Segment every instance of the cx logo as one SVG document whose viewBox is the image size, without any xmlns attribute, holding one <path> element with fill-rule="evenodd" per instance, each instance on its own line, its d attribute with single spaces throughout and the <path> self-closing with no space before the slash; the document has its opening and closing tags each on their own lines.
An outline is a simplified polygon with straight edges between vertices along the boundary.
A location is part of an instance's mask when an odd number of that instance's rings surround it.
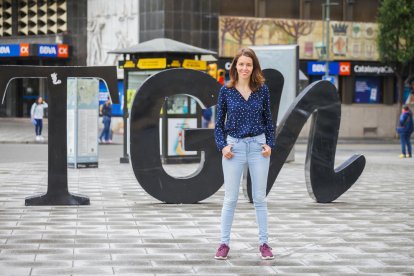
<svg viewBox="0 0 414 276">
<path fill-rule="evenodd" d="M 29 44 L 23 43 L 21 43 L 20 46 L 20 56 L 29 56 Z"/>
<path fill-rule="evenodd" d="M 351 63 L 349 62 L 340 62 L 339 65 L 339 75 L 347 76 L 351 75 Z"/>
<path fill-rule="evenodd" d="M 68 48 L 69 50 L 68 45 L 64 44 L 58 44 L 58 51 L 57 56 L 60 58 L 67 58 L 69 55 Z"/>
</svg>

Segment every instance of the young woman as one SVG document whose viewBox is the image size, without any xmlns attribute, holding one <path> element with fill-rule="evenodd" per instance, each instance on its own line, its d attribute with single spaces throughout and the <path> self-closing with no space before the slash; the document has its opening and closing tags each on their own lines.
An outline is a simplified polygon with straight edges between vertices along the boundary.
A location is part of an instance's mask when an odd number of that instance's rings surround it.
<svg viewBox="0 0 414 276">
<path fill-rule="evenodd" d="M 36 141 L 42 141 L 45 139 L 41 136 L 42 132 L 43 125 L 44 109 L 48 108 L 48 104 L 44 101 L 42 97 L 38 97 L 38 98 L 31 108 L 31 119 L 34 125 L 35 125 Z"/>
<path fill-rule="evenodd" d="M 275 146 L 274 137 L 274 126 L 272 122 L 270 108 L 270 95 L 268 87 L 264 83 L 264 78 L 257 58 L 253 50 L 245 48 L 236 53 L 230 68 L 230 82 L 221 88 L 218 99 L 215 132 L 215 139 L 217 147 L 222 153 L 222 163 L 225 193 L 221 216 L 221 243 L 215 256 L 216 259 L 227 259 L 229 249 L 230 234 L 235 210 L 238 198 L 241 177 L 245 165 L 248 164 L 252 182 L 252 191 L 253 201 L 256 212 L 256 219 L 259 230 L 259 249 L 262 259 L 273 259 L 274 257 L 268 243 L 266 190 L 271 150 Z"/>
<path fill-rule="evenodd" d="M 402 152 L 399 157 L 402 158 L 411 158 L 412 156 L 412 148 L 410 138 L 411 140 L 411 135 L 413 132 L 413 116 L 411 111 L 407 105 L 403 105 L 402 112 L 400 116 L 399 123 L 399 127 L 397 127 L 397 131 L 400 137 L 400 141 L 402 150 Z M 407 152 L 406 150 L 407 147 Z"/>
<path fill-rule="evenodd" d="M 100 112 L 103 117 L 103 120 L 102 120 L 104 127 L 99 138 L 99 141 L 105 143 L 112 143 L 111 133 L 110 124 L 111 126 L 112 109 L 112 105 L 110 97 L 108 97 L 106 102 L 102 105 L 100 107 Z"/>
</svg>

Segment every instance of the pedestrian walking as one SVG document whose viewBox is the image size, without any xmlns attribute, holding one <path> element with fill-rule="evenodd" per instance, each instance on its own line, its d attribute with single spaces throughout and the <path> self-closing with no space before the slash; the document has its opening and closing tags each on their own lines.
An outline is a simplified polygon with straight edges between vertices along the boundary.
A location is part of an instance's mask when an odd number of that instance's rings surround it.
<svg viewBox="0 0 414 276">
<path fill-rule="evenodd" d="M 35 127 L 35 132 L 36 136 L 35 140 L 38 141 L 44 141 L 44 137 L 42 135 L 43 124 L 44 110 L 46 108 L 48 108 L 48 104 L 44 101 L 42 97 L 38 97 L 36 101 L 32 104 L 30 115 L 31 113 L 31 120 Z"/>
<path fill-rule="evenodd" d="M 106 102 L 102 105 L 100 107 L 100 112 L 103 117 L 102 121 L 104 126 L 104 127 L 99 138 L 99 142 L 102 143 L 112 143 L 111 135 L 110 133 L 111 129 L 110 129 L 112 113 L 112 104 L 110 98 L 111 97 L 108 97 Z"/>
<path fill-rule="evenodd" d="M 229 251 L 230 234 L 239 193 L 240 181 L 245 165 L 248 166 L 252 181 L 252 195 L 259 232 L 259 249 L 262 259 L 273 259 L 274 256 L 268 244 L 268 228 L 266 192 L 271 150 L 275 146 L 274 135 L 274 126 L 272 120 L 270 108 L 270 93 L 268 88 L 264 83 L 264 77 L 257 57 L 253 50 L 245 47 L 237 53 L 232 62 L 230 69 L 230 81 L 220 89 L 218 98 L 215 131 L 215 139 L 217 147 L 222 153 L 222 166 L 224 177 L 224 183 L 225 193 L 221 215 L 221 238 L 220 245 L 215 256 L 216 259 L 227 259 Z"/>
<path fill-rule="evenodd" d="M 402 150 L 402 152 L 399 157 L 402 158 L 411 158 L 412 156 L 412 147 L 410 139 L 414 128 L 413 125 L 413 115 L 411 111 L 407 105 L 402 106 L 402 111 L 399 120 L 399 126 L 397 127 L 397 131 L 400 137 L 400 141 Z"/>
</svg>

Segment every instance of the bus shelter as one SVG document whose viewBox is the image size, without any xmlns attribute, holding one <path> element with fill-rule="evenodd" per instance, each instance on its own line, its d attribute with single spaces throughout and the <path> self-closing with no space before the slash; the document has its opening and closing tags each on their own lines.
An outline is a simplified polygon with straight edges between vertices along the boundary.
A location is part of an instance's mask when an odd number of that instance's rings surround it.
<svg viewBox="0 0 414 276">
<path fill-rule="evenodd" d="M 145 80 L 149 77 L 163 70 L 174 68 L 184 68 L 198 70 L 208 72 L 212 67 L 202 57 L 216 55 L 216 52 L 197 47 L 167 38 L 157 38 L 127 48 L 110 51 L 109 53 L 123 55 L 123 60 L 119 61 L 118 67 L 124 71 L 124 92 L 123 111 L 124 133 L 124 153 L 120 160 L 121 163 L 129 163 L 128 147 L 129 143 L 128 120 L 131 106 L 135 94 Z M 177 95 L 167 98 L 160 113 L 160 150 L 163 163 L 173 163 L 196 162 L 201 159 L 199 153 L 195 152 L 187 152 L 182 149 L 182 128 L 196 128 L 201 127 L 201 108 L 194 99 L 186 95 L 179 95 L 185 91 L 177 91 Z"/>
</svg>

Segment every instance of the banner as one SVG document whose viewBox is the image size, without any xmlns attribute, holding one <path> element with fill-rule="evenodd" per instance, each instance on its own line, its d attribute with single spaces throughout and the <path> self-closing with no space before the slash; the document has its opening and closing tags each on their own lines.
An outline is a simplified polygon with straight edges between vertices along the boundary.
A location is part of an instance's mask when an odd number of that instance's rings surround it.
<svg viewBox="0 0 414 276">
<path fill-rule="evenodd" d="M 321 60 L 323 56 L 318 55 L 318 48 L 324 45 L 323 36 L 323 21 L 309 20 L 303 20 L 272 18 L 257 18 L 241 17 L 219 16 L 219 57 L 233 57 L 240 48 L 252 46 L 298 44 L 300 53 L 299 54 L 299 59 Z M 329 54 L 330 60 L 356 60 L 379 61 L 379 56 L 376 45 L 376 39 L 379 26 L 375 23 L 348 22 L 340 21 L 330 21 L 329 29 L 330 39 L 330 45 Z"/>
</svg>

